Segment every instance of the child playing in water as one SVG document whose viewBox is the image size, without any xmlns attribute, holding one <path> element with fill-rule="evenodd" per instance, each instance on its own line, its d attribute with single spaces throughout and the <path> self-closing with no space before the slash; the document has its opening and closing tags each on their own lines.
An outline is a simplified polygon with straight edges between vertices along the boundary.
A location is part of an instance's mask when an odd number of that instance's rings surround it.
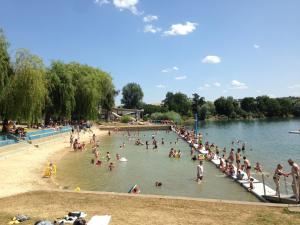
<svg viewBox="0 0 300 225">
<path fill-rule="evenodd" d="M 108 151 L 106 155 L 107 161 L 110 161 L 111 157 L 109 152 Z"/>
<path fill-rule="evenodd" d="M 257 162 L 255 167 L 254 168 L 255 171 L 259 173 L 262 173 L 262 167 L 260 163 L 258 162 Z"/>
<path fill-rule="evenodd" d="M 97 166 L 101 166 L 102 162 L 103 161 L 97 160 L 98 161 L 94 164 Z"/>
<path fill-rule="evenodd" d="M 112 161 L 109 165 L 109 170 L 112 171 L 114 167 L 114 165 Z"/>
<path fill-rule="evenodd" d="M 253 186 L 254 179 L 252 178 L 250 178 L 250 184 L 249 182 L 250 187 L 249 185 L 248 191 L 252 191 L 254 188 L 254 184 Z"/>
<path fill-rule="evenodd" d="M 162 183 L 158 181 L 156 181 L 155 184 L 156 187 L 161 187 L 162 185 Z"/>
<path fill-rule="evenodd" d="M 95 156 L 96 160 L 99 156 L 99 151 L 97 150 L 95 150 L 95 154 L 94 152 Z"/>
</svg>

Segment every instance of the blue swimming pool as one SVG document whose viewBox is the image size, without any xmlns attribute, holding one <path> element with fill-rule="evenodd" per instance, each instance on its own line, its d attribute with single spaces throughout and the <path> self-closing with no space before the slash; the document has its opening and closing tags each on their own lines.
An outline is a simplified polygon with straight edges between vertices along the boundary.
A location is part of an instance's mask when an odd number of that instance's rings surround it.
<svg viewBox="0 0 300 225">
<path fill-rule="evenodd" d="M 26 138 L 28 140 L 33 140 L 45 137 L 52 136 L 54 135 L 63 133 L 68 132 L 72 130 L 72 127 L 70 126 L 66 126 L 56 129 L 46 129 L 30 132 L 27 133 Z"/>
<path fill-rule="evenodd" d="M 17 143 L 18 141 L 12 138 L 7 135 L 1 135 L 0 138 L 0 147 L 3 146 L 11 144 Z"/>
<path fill-rule="evenodd" d="M 44 129 L 36 131 L 28 132 L 26 135 L 25 141 L 26 140 L 35 140 L 37 139 L 55 135 L 67 132 L 69 132 L 73 129 L 72 128 L 71 126 L 65 126 L 57 129 Z M 13 138 L 12 136 L 6 135 L 1 135 L 0 138 L 0 147 L 11 144 L 18 143 L 18 142 L 17 138 Z"/>
</svg>

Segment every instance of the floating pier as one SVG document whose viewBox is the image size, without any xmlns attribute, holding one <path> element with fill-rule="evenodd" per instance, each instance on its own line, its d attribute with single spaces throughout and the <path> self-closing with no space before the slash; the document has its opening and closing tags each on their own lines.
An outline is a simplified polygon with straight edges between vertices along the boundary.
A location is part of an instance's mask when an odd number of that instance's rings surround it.
<svg viewBox="0 0 300 225">
<path fill-rule="evenodd" d="M 264 174 L 262 174 L 262 182 L 258 180 L 253 177 L 253 188 L 254 189 L 250 190 L 250 182 L 247 175 L 244 171 L 240 170 L 241 174 L 244 178 L 242 180 L 238 180 L 236 176 L 237 172 L 237 169 L 234 165 L 234 168 L 235 172 L 233 176 L 228 175 L 228 177 L 232 178 L 235 182 L 239 183 L 240 185 L 251 193 L 255 196 L 260 200 L 264 202 L 280 203 L 291 204 L 297 204 L 295 198 L 289 195 L 281 195 L 281 197 L 278 197 L 275 190 L 265 184 L 264 179 Z M 199 144 L 192 144 L 192 142 L 186 140 L 184 135 L 180 135 L 176 130 L 172 128 L 172 130 L 190 145 L 194 146 L 197 150 Z M 220 158 L 216 157 L 209 162 L 211 162 L 218 167 L 219 167 L 220 163 Z M 209 152 L 203 149 L 203 150 L 198 151 L 202 154 L 205 155 Z"/>
</svg>

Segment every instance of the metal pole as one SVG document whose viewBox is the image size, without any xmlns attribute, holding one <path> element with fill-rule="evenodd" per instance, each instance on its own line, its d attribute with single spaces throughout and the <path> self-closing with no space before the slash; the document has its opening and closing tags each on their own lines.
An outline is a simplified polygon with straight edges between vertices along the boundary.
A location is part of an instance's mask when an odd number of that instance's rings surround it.
<svg viewBox="0 0 300 225">
<path fill-rule="evenodd" d="M 262 179 L 263 185 L 264 195 L 266 196 L 265 182 L 264 175 L 262 172 Z"/>
<path fill-rule="evenodd" d="M 196 112 L 195 117 L 195 128 L 194 126 L 195 130 L 195 136 L 197 140 L 197 144 L 198 142 L 198 115 Z"/>
<path fill-rule="evenodd" d="M 286 191 L 286 195 L 288 195 L 287 181 L 285 175 L 284 177 L 285 187 Z"/>
</svg>

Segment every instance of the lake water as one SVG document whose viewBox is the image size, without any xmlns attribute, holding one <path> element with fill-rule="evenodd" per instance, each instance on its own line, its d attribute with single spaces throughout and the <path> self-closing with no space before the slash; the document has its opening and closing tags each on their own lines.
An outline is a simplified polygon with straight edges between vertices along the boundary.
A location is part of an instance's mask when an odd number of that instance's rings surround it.
<svg viewBox="0 0 300 225">
<path fill-rule="evenodd" d="M 256 198 L 230 179 L 223 176 L 213 164 L 209 162 L 204 162 L 205 174 L 203 183 L 199 184 L 194 181 L 196 174 L 196 167 L 198 163 L 191 160 L 189 147 L 183 140 L 179 140 L 179 144 L 174 144 L 177 137 L 173 132 L 167 133 L 164 131 L 158 131 L 156 135 L 159 143 L 162 137 L 165 139 L 165 145 L 160 145 L 157 151 L 152 149 L 146 150 L 144 146 L 134 146 L 134 138 L 128 139 L 123 132 L 115 133 L 110 136 L 102 137 L 100 147 L 101 156 L 104 163 L 101 167 L 91 165 L 90 162 L 93 157 L 90 149 L 83 153 L 79 152 L 67 154 L 58 164 L 58 170 L 57 181 L 63 186 L 73 189 L 78 186 L 83 190 L 100 191 L 121 192 L 126 193 L 135 184 L 139 185 L 143 194 L 151 194 L 209 198 L 249 201 L 258 201 Z M 278 163 L 283 163 L 286 169 L 290 169 L 286 162 L 288 158 L 293 158 L 295 161 L 300 162 L 300 135 L 290 134 L 287 131 L 300 129 L 300 120 L 278 120 L 276 121 L 217 122 L 201 123 L 199 128 L 204 135 L 204 140 L 216 143 L 220 147 L 230 149 L 232 140 L 240 140 L 246 143 L 246 149 L 245 154 L 251 161 L 253 165 L 258 160 L 263 166 L 265 171 L 271 172 L 271 176 L 267 179 L 267 183 L 274 185 L 271 178 L 273 170 Z M 169 159 L 168 154 L 171 147 L 182 150 L 182 159 Z M 108 171 L 108 163 L 104 158 L 107 151 L 109 151 L 116 166 L 113 171 Z M 139 132 L 140 137 L 143 141 L 150 140 L 154 131 Z M 117 162 L 115 159 L 116 152 L 128 159 L 128 162 Z M 164 184 L 159 189 L 154 186 L 155 181 L 160 181 Z M 127 146 L 123 149 L 118 148 L 124 141 Z M 138 133 L 131 133 L 132 136 Z"/>
</svg>

